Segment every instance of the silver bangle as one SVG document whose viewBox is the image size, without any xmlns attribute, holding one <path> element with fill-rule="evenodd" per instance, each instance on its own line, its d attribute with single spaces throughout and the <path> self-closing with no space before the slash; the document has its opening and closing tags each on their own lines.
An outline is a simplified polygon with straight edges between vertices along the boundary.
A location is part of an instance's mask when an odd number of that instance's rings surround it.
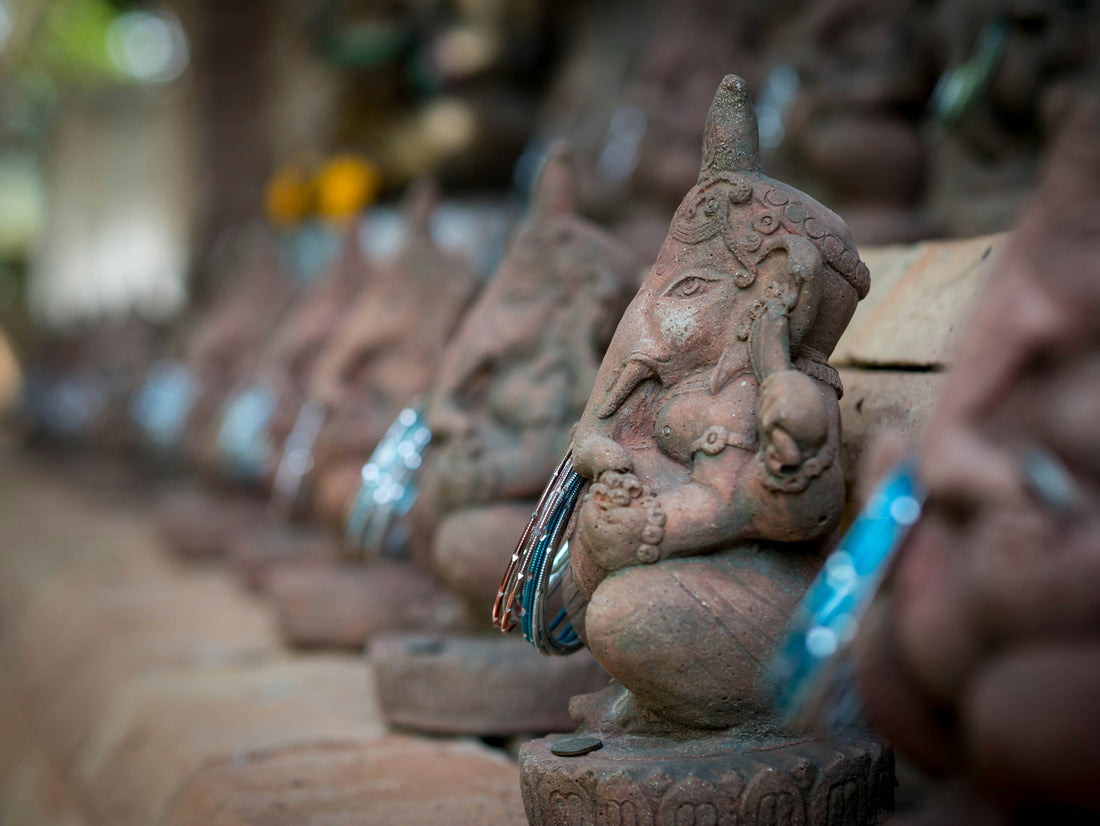
<svg viewBox="0 0 1100 826">
<path fill-rule="evenodd" d="M 303 482 L 314 466 L 313 447 L 327 415 L 327 407 L 316 399 L 307 399 L 302 405 L 293 427 L 285 442 L 272 489 L 272 504 L 286 516 L 293 515 L 299 506 Z"/>
<path fill-rule="evenodd" d="M 558 590 L 569 562 L 568 532 L 574 510 L 586 483 L 585 479 L 573 468 L 571 449 L 558 466 L 538 502 L 526 529 L 521 537 L 502 580 L 493 608 L 492 620 L 495 626 L 505 634 L 518 624 L 525 638 L 541 653 L 551 655 L 567 655 L 583 646 L 569 620 L 565 608 L 561 607 L 551 618 L 547 607 L 549 600 Z"/>
<path fill-rule="evenodd" d="M 376 447 L 367 463 L 362 467 L 360 484 L 345 519 L 345 542 L 368 558 L 384 555 L 399 556 L 404 549 L 399 542 L 394 541 L 395 527 L 411 508 L 419 494 L 419 475 L 432 436 L 426 424 L 426 404 L 418 399 L 400 412 Z"/>
</svg>

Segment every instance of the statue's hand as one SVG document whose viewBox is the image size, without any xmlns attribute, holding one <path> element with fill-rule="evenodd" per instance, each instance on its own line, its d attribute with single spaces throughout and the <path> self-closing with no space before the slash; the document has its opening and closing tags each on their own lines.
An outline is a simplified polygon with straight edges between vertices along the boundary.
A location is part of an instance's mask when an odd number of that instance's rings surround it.
<svg viewBox="0 0 1100 826">
<path fill-rule="evenodd" d="M 615 471 L 621 474 L 631 474 L 634 468 L 633 461 L 628 451 L 623 446 L 611 439 L 600 435 L 588 435 L 574 440 L 573 449 L 573 464 L 577 471 L 586 477 L 596 479 L 608 471 Z"/>
<path fill-rule="evenodd" d="M 588 551 L 593 562 L 605 570 L 612 571 L 638 564 L 655 562 L 659 557 L 658 545 L 663 535 L 664 519 L 647 489 L 634 474 L 606 471 L 599 476 L 584 499 L 579 517 L 578 530 L 582 544 Z"/>
<path fill-rule="evenodd" d="M 795 471 L 809 458 L 817 454 L 828 439 L 829 425 L 828 411 L 821 393 L 813 379 L 795 370 L 786 370 L 770 375 L 762 385 L 757 408 L 757 423 L 762 443 L 765 468 L 773 476 L 781 476 Z"/>
</svg>

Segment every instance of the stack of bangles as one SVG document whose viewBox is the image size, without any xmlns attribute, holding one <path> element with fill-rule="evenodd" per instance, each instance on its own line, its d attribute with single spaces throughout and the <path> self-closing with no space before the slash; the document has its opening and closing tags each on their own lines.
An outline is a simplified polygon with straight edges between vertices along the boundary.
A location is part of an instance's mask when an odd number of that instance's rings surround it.
<svg viewBox="0 0 1100 826">
<path fill-rule="evenodd" d="M 254 481 L 260 476 L 265 462 L 272 449 L 269 431 L 269 426 L 277 407 L 277 399 L 274 390 L 264 383 L 252 383 L 235 393 L 226 403 L 218 435 L 219 455 L 223 468 L 232 476 L 243 481 Z"/>
<path fill-rule="evenodd" d="M 292 515 L 297 508 L 304 478 L 312 470 L 314 462 L 313 450 L 315 442 L 327 415 L 326 405 L 315 399 L 307 399 L 302 405 L 294 425 L 285 442 L 273 485 L 272 495 L 275 506 L 288 515 Z"/>
<path fill-rule="evenodd" d="M 558 590 L 569 563 L 568 541 L 562 541 L 567 534 L 573 513 L 586 481 L 574 468 L 571 448 L 562 460 L 544 491 L 511 559 L 494 603 L 492 619 L 495 627 L 506 633 L 515 628 L 517 616 L 524 637 L 541 653 L 549 655 L 567 655 L 579 649 L 582 645 L 562 606 L 548 622 L 547 600 Z"/>
<path fill-rule="evenodd" d="M 417 497 L 419 490 L 417 476 L 423 462 L 425 452 L 431 440 L 431 434 L 425 422 L 426 405 L 418 400 L 403 410 L 389 427 L 361 472 L 361 482 L 345 522 L 345 540 L 349 547 L 361 551 L 367 559 L 385 554 L 396 555 L 397 550 L 387 547 L 394 525 L 407 514 Z"/>
<path fill-rule="evenodd" d="M 145 383 L 133 393 L 128 404 L 131 417 L 139 426 L 146 439 L 158 449 L 166 450 L 178 447 L 182 440 L 189 414 L 198 396 L 198 386 L 185 365 L 175 359 L 163 359 L 154 363 L 149 369 Z"/>
<path fill-rule="evenodd" d="M 836 729 L 858 723 L 861 714 L 848 655 L 848 644 L 912 527 L 920 517 L 925 497 L 914 460 L 903 460 L 882 480 L 835 550 L 827 557 L 821 572 L 802 599 L 800 609 L 789 626 L 787 640 L 772 667 L 772 689 L 776 703 L 787 719 L 801 723 L 816 721 Z"/>
</svg>

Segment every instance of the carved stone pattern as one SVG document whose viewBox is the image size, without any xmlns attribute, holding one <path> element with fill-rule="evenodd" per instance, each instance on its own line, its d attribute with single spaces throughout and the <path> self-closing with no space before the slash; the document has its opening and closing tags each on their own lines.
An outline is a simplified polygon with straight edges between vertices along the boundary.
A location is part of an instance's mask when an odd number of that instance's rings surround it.
<svg viewBox="0 0 1100 826">
<path fill-rule="evenodd" d="M 874 738 L 856 739 L 843 745 L 793 741 L 778 747 L 721 756 L 656 761 L 644 759 L 609 759 L 599 751 L 575 758 L 553 757 L 548 750 L 553 737 L 526 744 L 520 752 L 521 785 L 529 822 L 533 826 L 728 826 L 872 826 L 893 807 L 893 756 Z"/>
<path fill-rule="evenodd" d="M 870 283 L 869 270 L 859 257 L 855 248 L 827 230 L 824 224 L 812 216 L 807 205 L 792 199 L 785 188 L 772 187 L 751 198 L 745 198 L 745 191 L 754 191 L 747 181 L 722 176 L 697 185 L 697 196 L 680 209 L 674 217 L 670 230 L 672 236 L 683 243 L 694 244 L 703 242 L 721 232 L 726 245 L 746 270 L 734 279 L 741 288 L 749 287 L 755 279 L 758 257 L 756 253 L 762 246 L 763 236 L 773 234 L 781 227 L 788 233 L 809 239 L 820 251 L 825 262 L 851 284 L 861 300 L 868 294 Z M 755 211 L 751 224 L 753 230 L 738 237 L 728 230 L 731 204 Z"/>
</svg>

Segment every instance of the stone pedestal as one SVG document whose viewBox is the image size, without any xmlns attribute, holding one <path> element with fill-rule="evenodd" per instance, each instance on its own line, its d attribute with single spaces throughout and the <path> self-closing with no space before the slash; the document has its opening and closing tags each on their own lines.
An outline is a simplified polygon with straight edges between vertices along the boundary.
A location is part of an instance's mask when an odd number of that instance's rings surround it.
<svg viewBox="0 0 1100 826">
<path fill-rule="evenodd" d="M 369 650 L 384 716 L 388 723 L 430 733 L 499 736 L 536 732 L 566 731 L 575 727 L 567 711 L 571 696 L 604 688 L 610 677 L 586 650 L 569 657 L 547 657 L 539 654 L 520 636 L 448 633 L 444 634 L 386 634 L 373 639 Z"/>
<path fill-rule="evenodd" d="M 602 736 L 599 749 L 577 756 L 557 756 L 550 751 L 556 745 L 568 747 L 582 735 L 554 735 L 525 744 L 520 751 L 521 787 L 530 826 L 679 826 L 683 824 L 731 826 L 871 826 L 893 808 L 894 780 L 893 754 L 883 741 L 868 732 L 851 732 L 832 739 L 794 737 L 757 731 L 705 735 L 686 741 L 622 734 Z"/>
<path fill-rule="evenodd" d="M 228 553 L 235 571 L 248 589 L 264 591 L 271 573 L 277 569 L 289 566 L 332 566 L 339 562 L 341 555 L 341 541 L 333 532 L 311 525 L 283 523 L 267 520 L 233 536 L 229 543 Z"/>
<path fill-rule="evenodd" d="M 284 637 L 290 644 L 304 647 L 359 648 L 378 634 L 399 630 L 433 631 L 452 627 L 462 619 L 463 607 L 460 600 L 427 574 L 411 565 L 387 561 L 378 561 L 367 565 L 347 563 L 324 565 L 314 563 L 284 564 L 270 570 L 265 581 L 266 593 Z"/>
<path fill-rule="evenodd" d="M 230 492 L 210 491 L 193 484 L 189 484 L 163 492 L 155 505 L 155 518 L 162 541 L 174 554 L 187 559 L 212 559 L 225 557 L 232 538 L 248 531 L 251 527 L 263 523 L 267 503 L 259 497 Z"/>
</svg>

